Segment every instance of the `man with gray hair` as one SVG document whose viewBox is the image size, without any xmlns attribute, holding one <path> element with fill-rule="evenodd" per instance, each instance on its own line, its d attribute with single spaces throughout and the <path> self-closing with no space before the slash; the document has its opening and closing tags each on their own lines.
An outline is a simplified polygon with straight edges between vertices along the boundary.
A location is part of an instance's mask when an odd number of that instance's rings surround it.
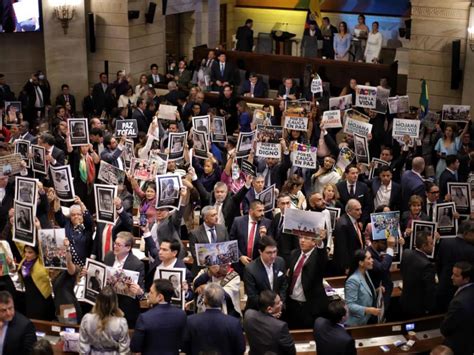
<svg viewBox="0 0 474 355">
<path fill-rule="evenodd" d="M 223 288 L 219 285 L 215 283 L 209 283 L 204 290 L 204 301 L 206 308 L 205 312 L 189 316 L 187 322 L 183 342 L 183 349 L 186 354 L 199 354 L 203 352 L 208 353 L 236 355 L 242 355 L 245 351 L 245 341 L 240 321 L 236 318 L 222 313 L 221 309 L 224 301 L 225 295 Z"/>
<path fill-rule="evenodd" d="M 345 209 L 345 214 L 340 217 L 336 223 L 333 235 L 334 235 L 334 262 L 338 275 L 347 273 L 351 261 L 355 251 L 359 249 L 363 249 L 365 245 L 363 241 L 363 237 L 359 220 L 362 214 L 362 207 L 359 201 L 355 199 L 350 199 L 347 203 Z"/>
<path fill-rule="evenodd" d="M 404 211 L 408 210 L 408 201 L 412 195 L 417 195 L 424 199 L 426 196 L 426 190 L 425 186 L 424 179 L 421 174 L 425 171 L 425 162 L 423 157 L 415 157 L 412 161 L 412 169 L 404 172 L 401 179 L 402 193 L 402 203 L 401 210 Z"/>
</svg>

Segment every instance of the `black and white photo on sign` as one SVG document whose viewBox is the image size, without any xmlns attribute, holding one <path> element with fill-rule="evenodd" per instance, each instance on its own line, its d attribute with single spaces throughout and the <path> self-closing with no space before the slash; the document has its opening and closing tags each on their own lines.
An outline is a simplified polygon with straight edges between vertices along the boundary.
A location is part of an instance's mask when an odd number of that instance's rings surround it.
<svg viewBox="0 0 474 355">
<path fill-rule="evenodd" d="M 271 116 L 272 116 L 271 112 L 269 112 L 259 109 L 255 109 L 253 112 L 253 116 L 252 123 L 254 126 L 261 125 L 271 125 Z"/>
<path fill-rule="evenodd" d="M 246 174 L 251 176 L 256 177 L 257 174 L 256 173 L 257 169 L 255 165 L 247 160 L 243 159 L 242 158 L 241 167 L 241 171 Z"/>
<path fill-rule="evenodd" d="M 331 224 L 332 230 L 336 229 L 335 228 L 335 225 L 337 221 L 341 214 L 341 209 L 336 207 L 326 207 L 330 214 Z"/>
<path fill-rule="evenodd" d="M 106 283 L 106 265 L 90 258 L 86 259 L 86 264 L 85 268 L 87 271 L 85 281 L 85 286 L 84 297 L 80 300 L 88 303 L 94 305 L 97 296 L 105 285 Z"/>
<path fill-rule="evenodd" d="M 88 122 L 87 118 L 69 118 L 67 122 L 70 135 L 70 142 L 72 146 L 80 146 L 89 144 L 89 139 Z"/>
<path fill-rule="evenodd" d="M 51 174 L 55 190 L 56 190 L 56 194 L 61 201 L 73 201 L 75 197 L 75 193 L 74 189 L 73 180 L 70 168 L 70 165 L 66 165 L 57 167 L 50 166 Z"/>
<path fill-rule="evenodd" d="M 36 204 L 37 189 L 38 179 L 24 177 L 16 176 L 15 179 L 15 200 L 25 204 L 27 204 L 35 206 Z"/>
<path fill-rule="evenodd" d="M 333 110 L 331 111 L 325 111 L 323 114 L 322 123 L 325 129 L 330 128 L 340 128 L 342 127 L 341 118 L 341 111 L 339 110 Z"/>
<path fill-rule="evenodd" d="M 138 135 L 138 125 L 136 120 L 134 119 L 126 119 L 124 120 L 116 120 L 116 126 L 115 135 L 116 137 L 120 137 L 125 136 L 129 138 L 136 138 Z"/>
<path fill-rule="evenodd" d="M 356 158 L 358 163 L 366 164 L 368 165 L 370 160 L 369 153 L 368 144 L 368 140 L 366 136 L 363 136 L 358 134 L 354 134 L 354 142 L 355 152 Z"/>
<path fill-rule="evenodd" d="M 180 191 L 182 184 L 180 175 L 176 174 L 169 174 L 167 175 L 159 175 L 156 177 L 157 195 L 156 204 L 156 208 L 169 208 L 178 209 L 180 205 Z"/>
<path fill-rule="evenodd" d="M 272 126 L 258 125 L 256 135 L 257 142 L 256 147 L 256 151 L 255 155 L 258 157 L 271 158 L 275 158 L 279 159 L 281 155 L 281 145 L 280 141 L 283 135 L 283 128 L 280 126 Z"/>
<path fill-rule="evenodd" d="M 390 164 L 390 163 L 380 159 L 376 158 L 372 158 L 370 166 L 369 176 L 369 180 L 372 180 L 376 175 L 379 168 L 383 166 L 389 166 Z"/>
<path fill-rule="evenodd" d="M 183 284 L 186 280 L 186 268 L 158 268 L 158 277 L 161 279 L 165 279 L 170 281 L 173 286 L 174 292 L 172 298 L 171 297 L 172 304 L 181 308 L 184 309 L 185 305 L 185 298 L 184 291 L 182 287 Z"/>
<path fill-rule="evenodd" d="M 134 141 L 130 139 L 126 139 L 126 141 L 124 145 L 124 148 L 122 152 L 121 157 L 125 163 L 125 167 L 127 170 L 130 169 L 131 161 L 134 156 Z"/>
<path fill-rule="evenodd" d="M 176 120 L 176 118 L 177 106 L 162 104 L 160 104 L 159 107 L 158 114 L 158 118 L 168 120 Z"/>
<path fill-rule="evenodd" d="M 420 120 L 404 119 L 396 118 L 393 120 L 392 137 L 403 137 L 408 136 L 412 138 L 419 138 L 420 124 Z"/>
<path fill-rule="evenodd" d="M 329 99 L 329 110 L 347 110 L 351 108 L 352 106 L 352 94 L 342 96 L 338 97 L 333 97 Z"/>
<path fill-rule="evenodd" d="M 110 224 L 115 224 L 115 209 L 114 200 L 117 196 L 117 186 L 106 185 L 98 184 L 94 184 L 94 193 L 97 216 L 97 222 L 102 222 Z"/>
<path fill-rule="evenodd" d="M 275 184 L 272 185 L 266 188 L 258 194 L 255 195 L 255 199 L 260 200 L 264 205 L 264 212 L 266 213 L 272 211 L 273 211 L 275 204 L 275 195 L 276 193 L 275 188 Z"/>
<path fill-rule="evenodd" d="M 132 284 L 137 284 L 139 279 L 139 272 L 135 271 L 128 270 L 120 268 L 116 268 L 107 266 L 106 269 L 106 285 L 111 286 L 118 295 L 122 295 L 134 298 L 136 297 L 134 292 L 130 289 Z"/>
<path fill-rule="evenodd" d="M 199 131 L 204 132 L 207 134 L 209 133 L 210 121 L 210 117 L 209 115 L 206 115 L 202 116 L 196 116 L 192 117 L 192 125 L 195 130 Z"/>
<path fill-rule="evenodd" d="M 45 155 L 45 148 L 41 146 L 37 145 L 31 145 L 31 149 L 33 157 L 32 160 L 32 170 L 35 172 L 45 175 L 47 174 L 46 168 Z"/>
<path fill-rule="evenodd" d="M 211 140 L 212 142 L 216 142 L 225 143 L 227 140 L 227 135 L 226 130 L 225 119 L 222 117 L 214 117 L 212 121 L 211 136 Z"/>
<path fill-rule="evenodd" d="M 291 234 L 299 236 L 308 236 L 320 238 L 319 237 L 321 229 L 325 229 L 325 217 L 323 213 L 319 212 L 307 211 L 296 209 L 289 208 L 285 210 L 285 216 L 283 224 L 283 229 L 285 233 Z"/>
<path fill-rule="evenodd" d="M 178 133 L 170 133 L 168 137 L 168 161 L 173 161 L 178 160 L 183 158 L 184 152 L 184 148 L 186 143 L 187 137 L 187 132 L 182 132 Z"/>
<path fill-rule="evenodd" d="M 38 239 L 41 251 L 43 262 L 44 267 L 48 268 L 57 269 L 66 269 L 67 267 L 66 255 L 67 251 L 67 247 L 65 244 L 66 235 L 65 234 L 65 229 L 61 228 L 62 229 L 42 229 L 38 231 Z"/>
<path fill-rule="evenodd" d="M 456 210 L 459 214 L 464 215 L 471 215 L 471 197 L 472 199 L 470 184 L 466 182 L 467 183 L 448 182 L 447 186 L 448 188 L 448 192 L 451 196 L 451 200 L 455 205 Z"/>
<path fill-rule="evenodd" d="M 29 157 L 31 141 L 18 139 L 16 140 L 15 141 L 15 146 L 14 153 L 19 154 L 20 154 L 22 158 L 26 163 L 26 167 L 30 169 L 30 159 Z"/>
<path fill-rule="evenodd" d="M 384 88 L 380 86 L 377 87 L 376 107 L 373 111 L 384 114 L 387 112 L 388 103 L 388 99 L 390 95 L 390 90 Z"/>
<path fill-rule="evenodd" d="M 440 234 L 441 238 L 454 237 L 457 235 L 458 221 L 455 217 L 456 213 L 455 202 L 447 202 L 445 203 L 440 203 L 436 204 L 436 218 L 438 233 Z"/>
<path fill-rule="evenodd" d="M 442 110 L 442 121 L 453 122 L 468 122 L 470 119 L 470 106 L 468 105 L 443 105 Z"/>
<path fill-rule="evenodd" d="M 370 132 L 371 134 L 372 128 L 372 124 L 360 121 L 346 116 L 344 126 L 343 132 L 349 134 L 357 134 L 362 135 L 367 137 Z"/>
<path fill-rule="evenodd" d="M 431 255 L 428 255 L 429 257 L 434 258 L 435 252 L 435 247 L 437 243 L 435 243 L 435 234 L 437 227 L 437 223 L 428 221 L 416 220 L 412 220 L 412 235 L 410 239 L 410 243 L 409 248 L 411 249 L 415 249 L 415 243 L 417 236 L 423 233 L 433 238 L 433 249 Z"/>
<path fill-rule="evenodd" d="M 14 220 L 13 241 L 19 242 L 27 245 L 34 246 L 36 245 L 35 237 L 34 214 L 34 207 L 31 205 L 23 204 L 17 201 L 14 201 Z"/>
<path fill-rule="evenodd" d="M 100 163 L 98 175 L 98 179 L 102 182 L 109 185 L 120 185 L 124 183 L 126 174 L 125 171 L 118 168 L 102 160 L 101 159 Z"/>
<path fill-rule="evenodd" d="M 376 107 L 377 91 L 377 87 L 360 85 L 357 85 L 356 90 L 356 101 L 355 106 L 365 108 L 375 109 Z"/>
<path fill-rule="evenodd" d="M 21 121 L 22 113 L 22 105 L 20 101 L 5 101 L 5 123 L 8 127 L 10 125 L 19 123 Z"/>
<path fill-rule="evenodd" d="M 208 147 L 207 136 L 206 132 L 193 129 L 192 132 L 194 155 L 196 158 L 203 159 L 203 160 L 208 159 Z"/>
<path fill-rule="evenodd" d="M 302 131 L 306 132 L 308 127 L 308 117 L 302 116 L 290 115 L 286 114 L 285 117 L 284 124 L 284 128 L 291 130 Z"/>
<path fill-rule="evenodd" d="M 255 138 L 256 132 L 257 131 L 253 131 L 251 132 L 240 132 L 238 137 L 236 149 L 236 154 L 237 158 L 247 157 L 250 153 L 253 147 L 253 143 Z"/>
<path fill-rule="evenodd" d="M 290 156 L 290 159 L 295 167 L 298 167 L 312 169 L 316 169 L 317 165 L 317 147 L 313 147 L 309 145 L 294 143 L 292 149 Z"/>
<path fill-rule="evenodd" d="M 167 171 L 167 161 L 168 159 L 166 154 L 162 154 L 157 151 L 151 151 L 149 156 L 150 164 L 155 168 L 153 168 L 157 175 L 161 175 L 166 173 Z"/>
<path fill-rule="evenodd" d="M 393 97 L 389 97 L 388 100 L 388 104 L 389 112 L 390 114 L 403 113 L 409 112 L 409 100 L 408 96 L 397 96 Z"/>
</svg>

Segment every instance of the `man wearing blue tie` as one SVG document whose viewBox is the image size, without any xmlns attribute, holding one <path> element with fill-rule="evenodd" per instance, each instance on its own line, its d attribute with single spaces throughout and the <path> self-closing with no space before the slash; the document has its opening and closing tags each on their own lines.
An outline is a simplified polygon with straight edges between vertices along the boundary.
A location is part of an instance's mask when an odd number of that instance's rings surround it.
<svg viewBox="0 0 474 355">
<path fill-rule="evenodd" d="M 220 52 L 218 56 L 218 61 L 214 61 L 212 65 L 211 72 L 211 79 L 213 86 L 214 90 L 223 91 L 224 86 L 229 85 L 234 85 L 234 80 L 235 72 L 234 68 L 230 63 L 226 62 L 226 56 L 225 52 Z"/>
</svg>

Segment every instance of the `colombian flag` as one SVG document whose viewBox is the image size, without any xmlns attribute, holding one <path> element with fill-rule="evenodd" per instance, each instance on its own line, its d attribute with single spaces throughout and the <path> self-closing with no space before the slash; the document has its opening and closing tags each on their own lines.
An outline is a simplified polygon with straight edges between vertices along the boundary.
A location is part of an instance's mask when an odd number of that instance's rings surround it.
<svg viewBox="0 0 474 355">
<path fill-rule="evenodd" d="M 426 82 L 427 81 L 423 79 L 421 85 L 421 92 L 419 102 L 421 110 L 421 116 L 424 117 L 428 112 L 429 108 L 429 102 L 428 87 Z"/>
<path fill-rule="evenodd" d="M 310 21 L 316 21 L 317 24 L 320 28 L 322 24 L 321 12 L 320 5 L 320 0 L 309 0 L 307 18 L 306 17 L 305 29 L 310 27 L 309 26 Z"/>
</svg>

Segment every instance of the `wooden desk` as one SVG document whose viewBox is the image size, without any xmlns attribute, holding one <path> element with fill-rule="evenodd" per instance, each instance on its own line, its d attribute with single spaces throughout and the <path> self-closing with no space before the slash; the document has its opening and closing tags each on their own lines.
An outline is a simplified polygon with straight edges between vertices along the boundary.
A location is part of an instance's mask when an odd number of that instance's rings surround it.
<svg viewBox="0 0 474 355">
<path fill-rule="evenodd" d="M 297 57 L 286 55 L 263 54 L 235 51 L 226 51 L 227 60 L 235 65 L 239 69 L 269 76 L 269 80 L 270 88 L 275 89 L 282 83 L 282 78 L 286 77 L 299 78 L 302 84 L 306 65 L 310 65 L 313 71 L 316 71 L 324 81 L 331 83 L 331 92 L 332 96 L 338 96 L 343 87 L 347 86 L 350 78 L 354 78 L 360 83 L 370 82 L 374 86 L 378 85 L 381 78 L 386 76 L 392 88 L 392 96 L 397 92 L 398 63 L 395 62 L 389 65 L 383 64 L 373 64 L 353 62 L 338 61 L 327 59 Z M 207 54 L 210 49 L 202 47 L 195 47 L 193 51 L 193 58 L 196 63 L 200 63 L 203 58 L 207 58 Z"/>
</svg>

